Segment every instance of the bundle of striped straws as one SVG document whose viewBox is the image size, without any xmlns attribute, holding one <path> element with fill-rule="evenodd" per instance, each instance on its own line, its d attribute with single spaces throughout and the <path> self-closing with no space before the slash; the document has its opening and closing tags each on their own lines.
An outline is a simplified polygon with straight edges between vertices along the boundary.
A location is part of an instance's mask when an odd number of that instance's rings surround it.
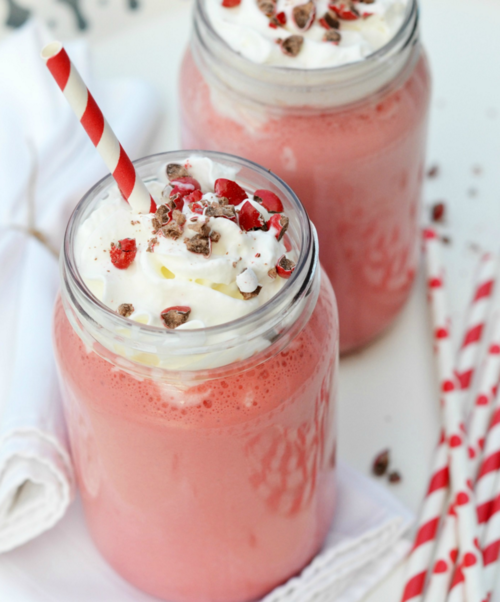
<svg viewBox="0 0 500 602">
<path fill-rule="evenodd" d="M 442 430 L 436 451 L 430 480 L 423 503 L 414 544 L 407 562 L 407 575 L 401 602 L 487 602 L 491 597 L 495 586 L 500 555 L 500 314 L 494 304 L 494 291 L 499 269 L 499 259 L 490 253 L 482 255 L 466 320 L 465 332 L 458 352 L 453 348 L 450 313 L 448 306 L 445 272 L 441 256 L 442 242 L 436 231 L 430 228 L 424 231 L 428 291 L 431 311 L 442 415 Z"/>
</svg>

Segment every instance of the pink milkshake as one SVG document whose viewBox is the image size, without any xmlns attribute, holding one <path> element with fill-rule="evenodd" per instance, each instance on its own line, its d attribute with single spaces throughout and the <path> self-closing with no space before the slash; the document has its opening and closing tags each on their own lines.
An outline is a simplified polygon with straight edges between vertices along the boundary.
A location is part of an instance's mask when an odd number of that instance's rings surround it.
<svg viewBox="0 0 500 602">
<path fill-rule="evenodd" d="M 243 0 L 231 9 L 221 5 L 220 0 L 197 0 L 193 38 L 181 68 L 180 91 L 183 147 L 224 149 L 257 162 L 277 173 L 295 190 L 318 229 L 322 264 L 330 277 L 338 300 L 341 330 L 341 352 L 347 352 L 364 345 L 384 330 L 394 319 L 406 301 L 414 279 L 418 261 L 418 225 L 430 89 L 428 66 L 418 39 L 418 14 L 415 0 L 376 0 L 370 3 L 309 2 L 280 0 L 271 3 Z M 282 44 L 291 38 L 303 38 L 300 50 L 292 56 Z M 340 11 L 340 6 L 353 8 L 354 17 Z M 298 18 L 305 10 L 309 18 L 306 24 Z M 325 35 L 340 37 L 335 43 L 325 39 Z"/>
<path fill-rule="evenodd" d="M 314 231 L 296 197 L 285 184 L 259 167 L 233 157 L 212 153 L 192 155 L 172 153 L 141 160 L 136 165 L 159 207 L 155 216 L 134 216 L 107 177 L 79 205 L 69 225 L 64 248 L 62 292 L 55 311 L 55 342 L 73 454 L 89 529 L 104 557 L 130 582 L 159 598 L 175 602 L 254 601 L 301 570 L 320 549 L 333 514 L 335 498 L 335 395 L 337 374 L 338 330 L 335 300 L 328 278 L 319 269 Z M 170 170 L 170 182 L 161 182 L 167 162 Z M 172 220 L 158 224 L 170 209 Z M 120 245 L 108 243 L 120 236 Z"/>
</svg>

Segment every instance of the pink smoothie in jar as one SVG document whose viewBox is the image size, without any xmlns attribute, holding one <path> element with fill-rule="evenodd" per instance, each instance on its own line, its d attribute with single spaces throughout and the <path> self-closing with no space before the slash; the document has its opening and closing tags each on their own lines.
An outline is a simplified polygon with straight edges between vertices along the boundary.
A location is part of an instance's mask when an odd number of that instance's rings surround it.
<svg viewBox="0 0 500 602">
<path fill-rule="evenodd" d="M 255 0 L 243 0 L 236 8 L 221 8 L 219 0 L 198 0 L 195 8 L 193 37 L 180 72 L 180 99 L 183 148 L 222 149 L 254 160 L 283 178 L 299 196 L 318 231 L 322 263 L 333 284 L 339 307 L 341 352 L 349 352 L 371 341 L 393 321 L 408 297 L 417 270 L 419 206 L 424 165 L 430 85 L 427 62 L 418 39 L 418 9 L 416 0 L 392 0 L 401 12 L 399 21 L 393 10 L 389 26 L 380 6 L 391 6 L 391 2 L 352 3 L 356 12 L 376 14 L 355 20 L 342 19 L 333 11 L 339 28 L 326 30 L 319 20 L 339 4 L 316 0 L 313 24 L 305 31 L 296 24 L 292 8 L 303 5 L 303 0 L 277 0 L 273 15 L 262 14 Z M 303 46 L 296 56 L 286 56 L 275 41 L 291 34 L 304 38 Z M 337 32 L 342 38 L 335 46 L 319 37 L 326 31 Z M 286 26 L 269 27 L 278 14 L 286 18 Z M 384 26 L 383 35 L 375 40 L 372 32 Z M 268 31 L 274 46 L 267 48 Z M 363 39 L 363 27 L 372 28 Z"/>
<path fill-rule="evenodd" d="M 55 308 L 55 344 L 73 456 L 88 526 L 101 553 L 122 576 L 141 589 L 170 602 L 234 602 L 255 600 L 300 571 L 320 549 L 333 515 L 335 500 L 335 404 L 338 358 L 338 327 L 335 299 L 330 283 L 318 265 L 315 232 L 296 196 L 283 182 L 252 163 L 226 155 L 206 152 L 186 159 L 187 153 L 167 153 L 135 162 L 159 205 L 163 200 L 157 180 L 167 164 L 192 166 L 205 192 L 218 168 L 232 169 L 244 190 L 261 191 L 258 203 L 250 193 L 250 204 L 265 217 L 269 216 L 258 206 L 271 207 L 261 190 L 273 192 L 283 203 L 281 214 L 289 219 L 285 236 L 271 226 L 266 232 L 243 221 L 244 203 L 237 206 L 237 222 L 208 213 L 210 207 L 221 210 L 213 194 L 199 200 L 184 196 L 184 236 L 195 217 L 202 215 L 195 203 L 204 207 L 202 220 L 212 228 L 212 254 L 203 258 L 183 253 L 182 238 L 172 240 L 161 230 L 148 240 L 148 251 L 144 244 L 152 216 L 133 216 L 108 176 L 83 199 L 70 221 L 63 251 L 61 296 Z M 119 268 L 107 250 L 109 239 L 131 233 L 135 232 L 136 255 Z M 230 270 L 233 239 L 240 227 L 236 284 L 240 293 L 209 280 Z M 262 270 L 265 254 L 279 253 L 283 242 L 290 274 L 279 269 L 267 279 Z M 179 290 L 190 315 L 177 311 L 178 327 L 158 315 L 156 308 L 167 304 L 179 309 Z M 247 291 L 250 270 L 257 278 L 261 289 L 254 297 Z M 248 264 L 253 243 L 259 244 L 258 261 Z M 197 157 L 208 165 L 205 175 L 195 170 Z M 196 269 L 204 269 L 204 279 L 190 279 Z M 147 283 L 155 287 L 153 296 L 148 296 Z M 239 311 L 240 318 L 225 321 Z"/>
</svg>

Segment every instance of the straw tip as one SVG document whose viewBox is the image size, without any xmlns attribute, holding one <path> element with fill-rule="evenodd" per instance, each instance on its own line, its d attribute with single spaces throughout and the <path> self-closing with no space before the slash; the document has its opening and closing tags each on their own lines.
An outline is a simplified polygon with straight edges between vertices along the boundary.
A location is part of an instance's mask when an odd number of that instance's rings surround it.
<svg viewBox="0 0 500 602">
<path fill-rule="evenodd" d="M 53 41 L 48 44 L 42 49 L 41 54 L 41 58 L 45 61 L 47 61 L 55 56 L 62 50 L 63 46 L 61 42 L 57 41 Z"/>
</svg>

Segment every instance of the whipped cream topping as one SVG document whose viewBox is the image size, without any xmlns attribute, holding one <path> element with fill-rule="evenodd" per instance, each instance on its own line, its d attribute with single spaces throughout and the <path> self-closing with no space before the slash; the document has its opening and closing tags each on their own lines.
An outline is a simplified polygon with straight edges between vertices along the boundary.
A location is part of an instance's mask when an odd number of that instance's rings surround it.
<svg viewBox="0 0 500 602">
<path fill-rule="evenodd" d="M 157 214 L 135 214 L 115 185 L 111 187 L 106 197 L 101 199 L 77 231 L 75 245 L 77 267 L 87 286 L 100 301 L 124 317 L 141 323 L 159 327 L 182 329 L 198 329 L 233 321 L 255 310 L 269 300 L 281 289 L 289 275 L 280 268 L 287 260 L 296 261 L 296 252 L 287 252 L 284 235 L 289 221 L 267 198 L 274 193 L 258 191 L 264 198 L 248 193 L 234 183 L 237 171 L 202 157 L 192 156 L 182 164 L 170 164 L 147 186 L 158 206 Z M 284 209 L 276 196 L 278 208 Z"/>
<path fill-rule="evenodd" d="M 374 0 L 370 2 L 344 0 L 334 2 L 326 0 L 239 0 L 205 0 L 208 17 L 219 36 L 234 50 L 255 63 L 304 69 L 335 67 L 362 60 L 388 43 L 396 34 L 403 23 L 409 0 Z M 266 10 L 271 5 L 272 11 Z"/>
</svg>

